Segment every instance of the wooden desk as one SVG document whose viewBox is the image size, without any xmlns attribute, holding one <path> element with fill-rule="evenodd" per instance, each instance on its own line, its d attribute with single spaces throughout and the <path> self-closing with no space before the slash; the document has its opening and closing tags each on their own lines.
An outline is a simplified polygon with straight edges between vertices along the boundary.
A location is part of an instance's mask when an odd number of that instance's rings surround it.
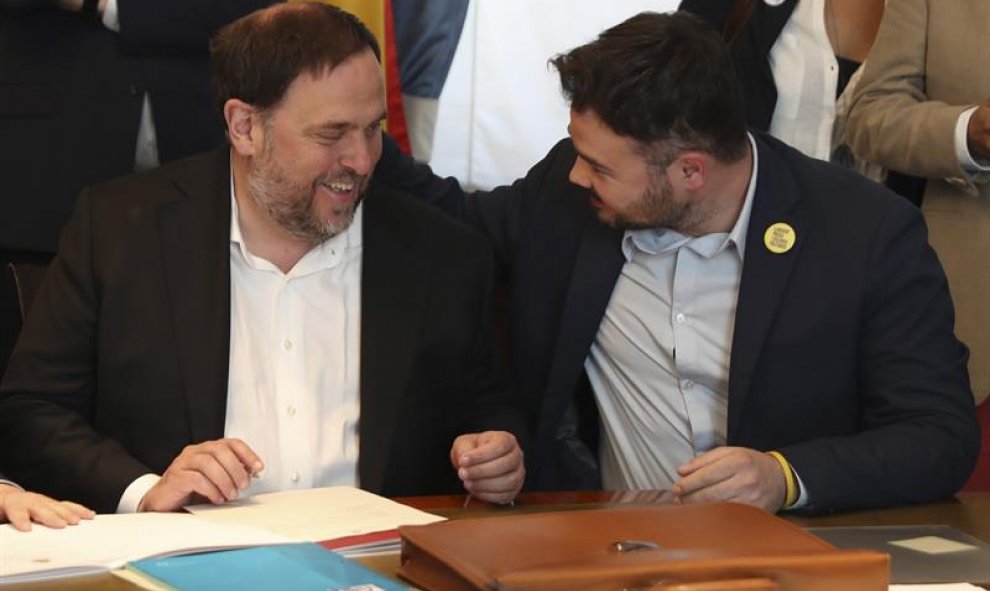
<svg viewBox="0 0 990 591">
<path fill-rule="evenodd" d="M 860 511 L 817 517 L 784 517 L 802 526 L 901 525 L 943 524 L 952 526 L 990 543 L 990 493 L 961 493 L 954 498 L 937 503 L 891 509 Z M 469 517 L 497 517 L 501 515 L 566 510 L 581 510 L 622 505 L 641 505 L 655 503 L 662 495 L 651 492 L 627 493 L 600 492 L 580 492 L 576 493 L 528 493 L 521 495 L 514 507 L 497 507 L 471 499 L 465 508 L 465 496 L 411 497 L 396 499 L 401 502 L 454 519 Z M 110 574 L 102 574 L 86 577 L 4 587 L 4 591 L 133 591 L 140 588 Z M 379 572 L 392 574 L 398 566 L 398 556 L 393 555 L 362 559 L 361 562 Z"/>
</svg>

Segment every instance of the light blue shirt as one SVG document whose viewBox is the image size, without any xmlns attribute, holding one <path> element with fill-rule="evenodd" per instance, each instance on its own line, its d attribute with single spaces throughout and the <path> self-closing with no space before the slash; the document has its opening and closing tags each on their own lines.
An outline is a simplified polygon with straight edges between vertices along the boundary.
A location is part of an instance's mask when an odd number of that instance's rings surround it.
<svg viewBox="0 0 990 591">
<path fill-rule="evenodd" d="M 601 416 L 602 439 L 600 458 L 605 489 L 666 489 L 679 479 L 675 469 L 697 455 L 726 443 L 729 361 L 747 232 L 757 176 L 758 156 L 752 138 L 753 168 L 742 210 L 730 232 L 691 237 L 663 228 L 626 231 L 621 246 L 626 259 L 585 364 Z"/>
</svg>

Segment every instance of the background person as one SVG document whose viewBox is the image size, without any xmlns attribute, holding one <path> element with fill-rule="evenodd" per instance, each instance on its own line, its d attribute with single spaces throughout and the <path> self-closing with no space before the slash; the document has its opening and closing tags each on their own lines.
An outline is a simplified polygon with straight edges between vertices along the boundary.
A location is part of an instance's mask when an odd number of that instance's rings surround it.
<svg viewBox="0 0 990 591">
<path fill-rule="evenodd" d="M 956 330 L 970 350 L 968 368 L 977 404 L 990 396 L 990 315 L 990 267 L 985 260 L 990 244 L 990 78 L 975 73 L 985 71 L 985 32 L 990 21 L 990 6 L 987 2 L 895 0 L 888 6 L 871 56 L 853 102 L 849 118 L 850 147 L 863 158 L 928 179 L 922 209 L 930 234 L 930 241 L 945 268 L 956 311 Z"/>
</svg>

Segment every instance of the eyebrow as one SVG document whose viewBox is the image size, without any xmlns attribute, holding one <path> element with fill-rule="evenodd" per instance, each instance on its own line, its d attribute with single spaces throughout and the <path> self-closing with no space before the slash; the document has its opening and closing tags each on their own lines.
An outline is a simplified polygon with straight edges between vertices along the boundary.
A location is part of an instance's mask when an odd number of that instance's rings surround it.
<svg viewBox="0 0 990 591">
<path fill-rule="evenodd" d="M 308 135 L 317 135 L 328 132 L 342 132 L 354 127 L 355 124 L 343 122 L 329 122 L 325 123 L 321 123 L 308 126 L 305 128 L 304 133 Z"/>
<path fill-rule="evenodd" d="M 308 126 L 304 129 L 304 133 L 308 135 L 318 135 L 329 132 L 343 132 L 360 126 L 352 122 L 345 122 L 331 121 L 329 122 L 319 123 Z M 387 117 L 387 112 L 382 112 L 374 121 L 385 121 Z"/>
<path fill-rule="evenodd" d="M 613 172 L 611 168 L 584 153 L 575 146 L 575 150 L 580 158 L 581 158 L 587 162 L 595 168 L 603 172 L 609 173 Z"/>
</svg>

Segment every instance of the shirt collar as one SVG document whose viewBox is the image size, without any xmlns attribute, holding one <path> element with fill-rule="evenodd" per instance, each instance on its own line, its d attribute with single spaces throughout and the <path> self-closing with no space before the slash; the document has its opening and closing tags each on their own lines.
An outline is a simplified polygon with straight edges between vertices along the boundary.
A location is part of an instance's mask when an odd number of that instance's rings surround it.
<svg viewBox="0 0 990 591">
<path fill-rule="evenodd" d="M 361 248 L 363 241 L 363 202 L 357 206 L 352 223 L 346 230 L 316 246 L 308 252 L 304 256 L 287 275 L 299 275 L 334 267 L 342 260 L 345 252 L 350 249 Z M 251 253 L 244 240 L 239 222 L 238 207 L 234 185 L 233 171 L 231 168 L 230 181 L 230 198 L 231 206 L 230 239 L 232 249 L 237 250 L 246 264 L 255 269 L 278 270 L 272 263 Z"/>
<path fill-rule="evenodd" d="M 758 164 L 758 153 L 756 144 L 752 135 L 747 132 L 747 138 L 750 144 L 753 157 L 751 174 L 742 208 L 732 229 L 727 233 L 723 232 L 694 237 L 688 236 L 666 228 L 654 228 L 634 230 L 627 230 L 624 234 L 622 242 L 622 251 L 627 261 L 631 261 L 637 250 L 651 254 L 662 254 L 674 251 L 683 246 L 691 248 L 705 258 L 709 258 L 734 245 L 741 261 L 744 257 L 745 245 L 757 180 Z"/>
</svg>

